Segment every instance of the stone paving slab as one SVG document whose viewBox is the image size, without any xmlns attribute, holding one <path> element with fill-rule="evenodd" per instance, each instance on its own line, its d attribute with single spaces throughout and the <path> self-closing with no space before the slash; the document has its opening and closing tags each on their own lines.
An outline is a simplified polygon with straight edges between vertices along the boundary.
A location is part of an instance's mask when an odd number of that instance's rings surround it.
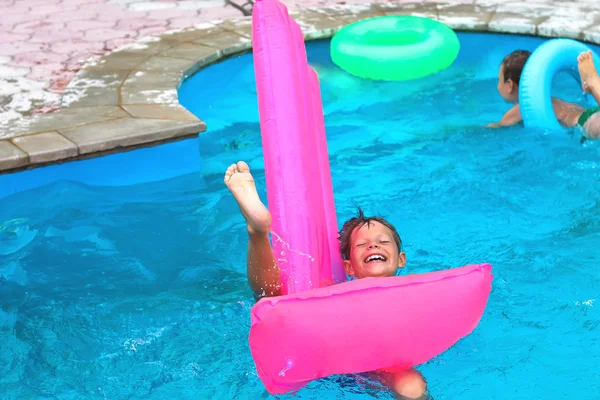
<svg viewBox="0 0 600 400">
<path fill-rule="evenodd" d="M 183 44 L 178 44 L 163 52 L 162 51 L 162 55 L 168 57 L 179 58 L 194 61 L 201 59 L 210 55 L 214 53 L 217 53 L 217 49 L 206 45 L 193 43 L 181 43 Z"/>
<path fill-rule="evenodd" d="M 228 31 L 232 31 L 246 37 L 251 38 L 252 32 L 252 23 L 251 18 L 243 17 L 245 18 L 237 18 L 223 21 L 218 24 L 221 29 Z"/>
<path fill-rule="evenodd" d="M 122 87 L 134 87 L 160 89 L 171 89 L 177 86 L 181 77 L 181 70 L 177 69 L 175 71 L 163 70 L 165 71 L 149 70 L 132 70 L 122 84 Z"/>
<path fill-rule="evenodd" d="M 187 121 L 198 121 L 198 118 L 186 109 L 178 104 L 133 104 L 122 106 L 125 111 L 135 118 L 160 119 L 164 120 Z"/>
<path fill-rule="evenodd" d="M 174 71 L 180 74 L 189 68 L 193 63 L 188 59 L 182 58 L 166 57 L 161 53 L 159 53 L 149 58 L 137 66 L 137 70 L 152 72 L 170 72 Z"/>
<path fill-rule="evenodd" d="M 177 104 L 177 89 L 174 87 L 170 89 L 158 89 L 151 87 L 125 87 L 125 86 L 120 89 L 120 99 L 121 105 L 145 104 L 149 105 L 154 104 Z"/>
<path fill-rule="evenodd" d="M 112 70 L 110 68 L 102 69 L 96 69 L 93 68 L 89 69 L 82 69 L 71 82 L 69 86 L 70 89 L 77 88 L 104 87 L 119 87 L 128 75 L 130 69 Z"/>
<path fill-rule="evenodd" d="M 387 3 L 377 4 L 376 7 L 385 15 L 393 16 L 400 15 L 409 15 L 423 17 L 433 19 L 438 19 L 438 3 L 418 2 L 401 2 L 399 3 Z"/>
<path fill-rule="evenodd" d="M 101 153 L 118 148 L 124 149 L 149 143 L 160 142 L 175 138 L 189 137 L 205 130 L 205 124 L 199 121 L 184 121 L 135 118 L 123 118 L 89 124 L 72 128 L 60 129 L 59 133 L 77 145 L 80 154 Z"/>
<path fill-rule="evenodd" d="M 178 43 L 192 42 L 201 38 L 206 35 L 207 36 L 214 36 L 215 34 L 222 33 L 227 30 L 222 27 L 218 26 L 213 22 L 209 23 L 205 23 L 199 24 L 193 27 L 181 30 L 180 31 L 168 32 L 161 36 L 163 38 L 167 38 L 168 40 L 172 40 Z M 244 18 L 244 20 L 250 20 L 250 18 Z"/>
<path fill-rule="evenodd" d="M 379 3 L 375 2 L 370 4 L 357 4 L 349 6 L 347 5 L 333 5 L 325 7 L 313 8 L 313 10 L 330 18 L 336 19 L 342 22 L 342 25 L 346 25 L 352 23 L 362 20 L 376 17 L 384 15 L 382 11 L 378 6 Z"/>
<path fill-rule="evenodd" d="M 119 87 L 89 87 L 91 88 L 80 89 L 76 88 L 74 89 L 68 88 L 63 99 L 63 105 L 66 107 L 79 107 L 106 106 L 118 106 L 120 101 L 119 96 Z"/>
<path fill-rule="evenodd" d="M 116 49 L 113 53 L 126 52 L 132 54 L 137 54 L 150 55 L 163 52 L 179 43 L 179 41 L 174 38 L 167 36 L 150 36 Z"/>
<path fill-rule="evenodd" d="M 29 155 L 29 162 L 33 164 L 40 164 L 69 159 L 74 158 L 79 154 L 77 145 L 62 136 L 56 131 L 37 134 L 17 137 L 12 140 L 13 144 Z"/>
<path fill-rule="evenodd" d="M 221 32 L 208 33 L 193 41 L 193 43 L 210 47 L 220 50 L 223 55 L 231 54 L 243 51 L 251 48 L 251 39 L 234 32 L 226 30 L 222 30 Z"/>
<path fill-rule="evenodd" d="M 600 23 L 600 13 L 595 12 L 591 7 L 581 8 L 570 6 L 563 6 L 555 7 L 551 15 L 544 21 L 538 25 L 538 34 L 543 36 L 554 37 L 566 37 L 581 40 L 583 39 L 583 31 L 589 27 L 598 26 Z M 600 8 L 600 0 L 595 8 L 598 11 Z"/>
<path fill-rule="evenodd" d="M 117 71 L 127 71 L 133 68 L 135 68 L 150 57 L 154 53 L 145 53 L 137 49 L 135 50 L 126 50 L 114 52 L 103 57 L 101 59 L 86 65 L 84 70 Z"/>
<path fill-rule="evenodd" d="M 9 141 L 4 140 L 0 142 L 0 170 L 8 170 L 15 169 L 29 165 L 29 158 L 28 154 L 23 151 Z"/>
<path fill-rule="evenodd" d="M 9 137 L 23 136 L 41 132 L 55 130 L 67 126 L 74 126 L 81 125 L 117 118 L 128 117 L 127 113 L 117 106 L 107 106 L 103 107 L 88 107 L 68 109 L 64 109 L 59 112 L 51 114 L 33 116 L 31 124 L 17 132 L 14 131 Z"/>
<path fill-rule="evenodd" d="M 364 6 L 353 6 L 350 13 L 348 8 L 335 8 L 331 7 L 324 9 L 309 8 L 296 11 L 289 13 L 300 26 L 306 40 L 312 40 L 326 38 L 333 36 L 339 29 L 344 26 L 362 19 L 371 18 L 386 15 L 376 7 L 371 5 Z"/>
<path fill-rule="evenodd" d="M 438 19 L 452 28 L 458 30 L 488 31 L 490 21 L 494 17 L 497 7 L 485 5 L 463 4 L 440 4 L 438 7 Z"/>
<path fill-rule="evenodd" d="M 62 107 L 58 113 L 34 116 L 0 130 L 0 171 L 10 171 L 160 143 L 196 135 L 206 129 L 205 124 L 178 103 L 177 90 L 181 80 L 207 65 L 233 54 L 251 49 L 251 17 L 239 18 L 204 22 L 195 26 L 141 39 L 84 65 L 65 88 L 61 101 Z M 560 1 L 556 0 L 507 1 L 497 0 L 430 0 L 418 2 L 410 0 L 364 4 L 328 5 L 324 7 L 308 7 L 292 10 L 291 15 L 301 25 L 306 40 L 329 37 L 345 25 L 362 19 L 385 15 L 417 15 L 439 20 L 458 30 L 502 32 L 557 37 L 570 37 L 600 44 L 600 11 L 595 0 Z M 89 36 L 115 37 L 100 18 Z M 29 25 L 17 25 L 7 41 L 14 41 L 28 32 Z M 13 67 L 9 72 L 19 81 L 26 72 Z M 141 7 L 153 7 L 158 3 L 127 0 Z M 53 57 L 45 57 L 42 50 L 39 62 L 51 62 Z M 163 12 L 176 10 L 170 4 Z M 3 60 L 0 50 L 0 74 Z M 121 27 L 129 24 L 120 20 Z M 60 26 L 68 30 L 68 23 Z M 31 86 L 38 91 L 43 87 Z"/>
</svg>

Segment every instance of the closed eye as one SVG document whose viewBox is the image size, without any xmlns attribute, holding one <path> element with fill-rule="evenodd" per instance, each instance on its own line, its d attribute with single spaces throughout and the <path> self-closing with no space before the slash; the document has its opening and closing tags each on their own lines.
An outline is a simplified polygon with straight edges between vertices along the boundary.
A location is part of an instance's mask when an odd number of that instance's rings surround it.
<svg viewBox="0 0 600 400">
<path fill-rule="evenodd" d="M 360 247 L 365 246 L 366 243 L 360 243 L 356 245 L 356 247 Z"/>
</svg>

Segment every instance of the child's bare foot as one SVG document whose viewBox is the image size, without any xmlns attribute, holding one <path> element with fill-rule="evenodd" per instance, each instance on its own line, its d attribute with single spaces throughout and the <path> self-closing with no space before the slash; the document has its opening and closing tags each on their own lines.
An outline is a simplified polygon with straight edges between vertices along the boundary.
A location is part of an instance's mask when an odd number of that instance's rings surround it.
<svg viewBox="0 0 600 400">
<path fill-rule="evenodd" d="M 236 164 L 232 164 L 225 173 L 224 182 L 233 195 L 237 202 L 241 212 L 247 223 L 248 232 L 251 234 L 258 233 L 268 233 L 271 225 L 271 215 L 265 206 L 261 201 L 258 195 L 255 184 L 248 165 L 245 162 L 241 161 Z"/>
<path fill-rule="evenodd" d="M 582 83 L 582 88 L 585 93 L 600 93 L 600 78 L 594 64 L 593 56 L 591 51 L 580 53 L 577 59 L 578 63 L 578 67 Z"/>
</svg>

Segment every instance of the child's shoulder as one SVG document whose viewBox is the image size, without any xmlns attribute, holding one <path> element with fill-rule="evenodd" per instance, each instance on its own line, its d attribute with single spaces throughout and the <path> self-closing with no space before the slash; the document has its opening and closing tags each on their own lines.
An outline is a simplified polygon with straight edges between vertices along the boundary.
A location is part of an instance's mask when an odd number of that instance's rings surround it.
<svg viewBox="0 0 600 400">
<path fill-rule="evenodd" d="M 507 111 L 505 115 L 508 116 L 519 116 L 520 118 L 520 107 L 519 103 L 516 103 Z"/>
<path fill-rule="evenodd" d="M 506 112 L 500 121 L 499 126 L 511 126 L 519 124 L 522 120 L 519 104 L 517 103 Z"/>
</svg>

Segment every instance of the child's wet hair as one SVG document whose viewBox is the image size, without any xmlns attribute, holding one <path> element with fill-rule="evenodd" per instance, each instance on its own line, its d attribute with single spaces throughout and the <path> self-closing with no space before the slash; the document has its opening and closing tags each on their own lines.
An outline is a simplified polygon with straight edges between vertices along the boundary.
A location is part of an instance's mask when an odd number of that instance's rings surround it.
<svg viewBox="0 0 600 400">
<path fill-rule="evenodd" d="M 510 79 L 517 84 L 519 84 L 522 72 L 531 52 L 526 50 L 518 50 L 513 52 L 506 56 L 502 62 L 504 78 L 505 82 Z"/>
<path fill-rule="evenodd" d="M 346 221 L 339 232 L 339 238 L 342 255 L 344 260 L 349 260 L 350 256 L 351 243 L 351 236 L 354 230 L 365 225 L 369 225 L 374 222 L 380 223 L 391 231 L 399 252 L 402 252 L 402 241 L 395 227 L 382 217 L 380 216 L 376 216 L 366 217 L 360 207 L 357 207 L 357 216 Z"/>
</svg>

